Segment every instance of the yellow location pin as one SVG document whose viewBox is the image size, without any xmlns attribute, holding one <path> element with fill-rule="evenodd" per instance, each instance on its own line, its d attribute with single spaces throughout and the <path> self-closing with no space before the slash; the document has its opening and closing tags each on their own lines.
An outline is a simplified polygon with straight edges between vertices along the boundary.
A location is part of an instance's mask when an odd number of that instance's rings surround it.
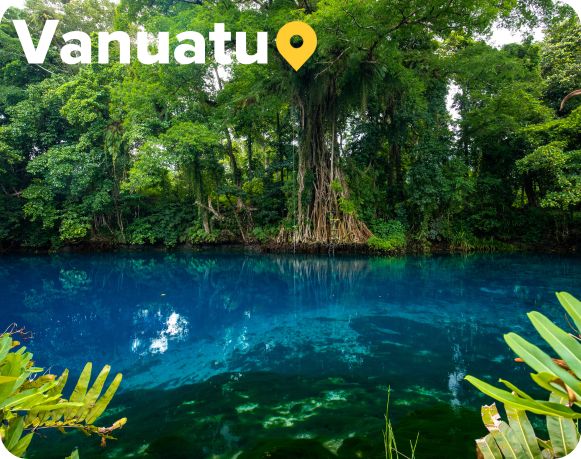
<svg viewBox="0 0 581 459">
<path fill-rule="evenodd" d="M 287 62 L 297 71 L 303 66 L 316 50 L 317 46 L 317 35 L 313 28 L 304 22 L 295 21 L 286 24 L 279 31 L 276 40 L 277 47 L 280 53 Z M 292 47 L 291 40 L 295 36 L 300 36 L 304 43 L 298 48 Z"/>
</svg>

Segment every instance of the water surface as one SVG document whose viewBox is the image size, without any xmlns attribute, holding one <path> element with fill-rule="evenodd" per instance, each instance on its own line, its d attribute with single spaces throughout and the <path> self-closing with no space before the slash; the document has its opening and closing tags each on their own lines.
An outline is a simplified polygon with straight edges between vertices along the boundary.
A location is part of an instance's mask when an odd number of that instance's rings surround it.
<svg viewBox="0 0 581 459">
<path fill-rule="evenodd" d="M 388 258 L 274 255 L 210 252 L 206 253 L 126 253 L 90 255 L 8 256 L 0 258 L 0 316 L 4 325 L 15 322 L 34 332 L 34 337 L 28 344 L 39 364 L 59 373 L 65 366 L 77 375 L 87 360 L 98 366 L 108 363 L 124 374 L 123 386 L 102 424 L 126 415 L 129 425 L 103 450 L 96 441 L 73 433 L 64 438 L 49 434 L 33 441 L 32 458 L 63 458 L 79 445 L 82 458 L 187 458 L 334 457 L 382 457 L 382 436 L 387 388 L 392 387 L 390 412 L 402 446 L 419 433 L 419 458 L 474 457 L 473 439 L 484 434 L 479 418 L 478 407 L 487 401 L 462 380 L 467 373 L 494 380 L 502 376 L 534 391 L 526 367 L 515 363 L 501 336 L 511 330 L 535 340 L 525 314 L 535 308 L 565 325 L 553 292 L 565 290 L 581 297 L 581 258 L 523 255 L 490 255 Z"/>
</svg>

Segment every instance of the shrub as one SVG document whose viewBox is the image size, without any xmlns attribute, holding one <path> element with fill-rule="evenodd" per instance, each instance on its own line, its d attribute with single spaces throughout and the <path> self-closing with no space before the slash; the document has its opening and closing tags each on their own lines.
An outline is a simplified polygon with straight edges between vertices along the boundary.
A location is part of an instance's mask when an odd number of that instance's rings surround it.
<svg viewBox="0 0 581 459">
<path fill-rule="evenodd" d="M 209 244 L 219 242 L 220 238 L 220 232 L 214 231 L 207 233 L 204 229 L 197 227 L 192 227 L 187 232 L 187 239 L 190 243 L 194 244 Z"/>
<path fill-rule="evenodd" d="M 406 233 L 404 225 L 399 221 L 395 220 L 391 220 L 386 222 L 379 222 L 371 226 L 374 234 L 367 242 L 367 245 L 374 250 L 384 252 L 393 252 L 402 251 L 406 245 Z"/>
<path fill-rule="evenodd" d="M 279 228 L 275 226 L 269 226 L 265 227 L 257 227 L 253 229 L 251 234 L 253 239 L 262 244 L 274 240 L 279 232 Z"/>
<path fill-rule="evenodd" d="M 151 224 L 144 219 L 136 219 L 127 229 L 127 239 L 130 244 L 135 245 L 154 244 L 157 240 L 157 235 L 153 228 Z"/>
<path fill-rule="evenodd" d="M 465 252 L 477 251 L 488 252 L 501 252 L 512 251 L 516 249 L 514 245 L 498 240 L 493 237 L 483 238 L 479 238 L 466 229 L 462 228 L 458 230 L 452 231 L 449 237 L 449 246 L 451 250 Z"/>
<path fill-rule="evenodd" d="M 75 214 L 67 214 L 61 222 L 59 230 L 60 240 L 64 242 L 77 242 L 85 238 L 91 228 L 91 226 L 87 219 L 79 217 Z"/>
</svg>

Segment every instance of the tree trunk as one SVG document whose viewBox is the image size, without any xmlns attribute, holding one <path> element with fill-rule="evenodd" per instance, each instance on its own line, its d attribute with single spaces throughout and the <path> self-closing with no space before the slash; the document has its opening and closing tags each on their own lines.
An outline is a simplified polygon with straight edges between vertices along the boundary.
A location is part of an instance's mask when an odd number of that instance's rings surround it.
<svg viewBox="0 0 581 459">
<path fill-rule="evenodd" d="M 526 177 L 524 181 L 523 187 L 527 198 L 528 206 L 531 207 L 538 207 L 538 203 L 537 196 L 535 191 L 534 182 L 530 177 Z"/>
<path fill-rule="evenodd" d="M 284 172 L 285 168 L 281 166 L 283 165 L 285 159 L 284 154 L 284 150 L 282 138 L 281 128 L 280 115 L 277 110 L 276 121 L 277 143 L 277 149 L 278 159 L 280 170 L 280 177 L 281 185 L 284 185 Z"/>
<path fill-rule="evenodd" d="M 232 171 L 235 185 L 239 188 L 242 186 L 242 175 L 237 163 L 236 156 L 235 158 L 232 137 L 228 128 L 225 129 L 225 134 L 227 142 L 227 153 Z"/>
<path fill-rule="evenodd" d="M 196 152 L 195 157 L 193 175 L 193 184 L 195 191 L 195 195 L 196 203 L 202 203 L 206 201 L 207 197 L 205 196 L 205 192 L 199 155 Z M 198 210 L 199 210 L 203 228 L 206 234 L 210 234 L 211 232 L 208 209 L 202 206 L 198 206 Z"/>
<path fill-rule="evenodd" d="M 299 155 L 297 225 L 294 237 L 295 242 L 304 243 L 341 243 L 345 244 L 366 242 L 371 233 L 364 223 L 363 224 L 351 210 L 342 208 L 341 203 L 349 198 L 348 188 L 338 160 L 334 157 L 336 140 L 334 131 L 336 125 L 335 112 L 332 107 L 334 94 L 317 103 L 307 100 L 298 101 L 302 111 Z M 310 193 L 305 197 L 305 190 L 308 185 Z M 326 127 L 331 124 L 330 134 Z M 328 93 L 332 94 L 332 88 Z M 307 171 L 309 176 L 307 181 Z"/>
</svg>

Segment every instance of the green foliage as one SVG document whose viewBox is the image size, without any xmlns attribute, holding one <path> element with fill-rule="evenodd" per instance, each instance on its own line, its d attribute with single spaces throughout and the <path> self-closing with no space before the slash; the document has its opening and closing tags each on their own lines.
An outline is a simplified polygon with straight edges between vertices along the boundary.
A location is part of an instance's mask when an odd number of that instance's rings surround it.
<svg viewBox="0 0 581 459">
<path fill-rule="evenodd" d="M 466 379 L 485 394 L 503 403 L 505 407 L 509 423 L 502 422 L 495 404 L 481 408 L 483 421 L 490 433 L 487 437 L 476 441 L 478 448 L 484 459 L 500 459 L 504 457 L 524 457 L 532 459 L 550 457 L 564 457 L 573 451 L 579 443 L 579 432 L 575 420 L 581 418 L 581 345 L 579 341 L 581 334 L 581 302 L 569 294 L 563 292 L 557 294 L 558 299 L 577 329 L 568 333 L 539 312 L 530 312 L 528 316 L 535 329 L 559 358 L 553 358 L 535 345 L 514 333 L 505 334 L 505 340 L 521 361 L 530 366 L 535 371 L 531 375 L 534 382 L 549 393 L 549 401 L 536 400 L 509 382 L 500 380 L 509 390 L 500 389 L 472 376 L 467 376 Z M 549 435 L 548 441 L 538 439 L 526 415 L 526 411 L 545 416 Z"/>
<path fill-rule="evenodd" d="M 155 227 L 143 219 L 138 219 L 133 222 L 127 229 L 128 235 L 128 242 L 133 245 L 155 244 L 158 240 L 159 234 Z"/>
<path fill-rule="evenodd" d="M 143 65 L 139 63 L 66 66 L 60 60 L 57 46 L 51 48 L 42 67 L 27 64 L 11 21 L 0 22 L 3 51 L 0 55 L 0 246 L 60 247 L 64 244 L 161 244 L 171 247 L 184 242 L 200 243 L 226 239 L 247 243 L 269 241 L 280 232 L 289 240 L 319 243 L 367 241 L 370 235 L 363 222 L 399 220 L 406 225 L 407 248 L 427 250 L 449 242 L 454 250 L 497 250 L 502 241 L 542 245 L 574 245 L 579 232 L 575 217 L 580 211 L 579 151 L 580 101 L 571 99 L 563 113 L 557 112 L 561 97 L 580 86 L 579 21 L 570 9 L 555 6 L 549 1 L 496 2 L 491 0 L 457 0 L 443 9 L 431 0 L 319 1 L 306 7 L 290 2 L 263 2 L 254 8 L 239 2 L 122 1 L 118 4 L 96 0 L 30 0 L 24 10 L 9 10 L 9 19 L 26 18 L 35 37 L 41 32 L 44 18 L 55 17 L 62 21 L 55 40 L 60 43 L 65 30 L 168 30 L 171 36 L 188 29 L 207 34 L 217 20 L 226 23 L 228 30 L 268 31 L 271 38 L 290 17 L 306 21 L 316 29 L 320 40 L 317 52 L 298 74 L 272 52 L 268 65 L 245 66 L 233 62 L 225 73 L 217 71 L 210 59 L 206 65 Z M 482 37 L 498 19 L 507 26 L 542 25 L 547 31 L 543 41 L 527 40 L 498 49 L 485 43 Z M 406 238 L 376 233 L 368 244 L 381 251 L 402 251 Z M 448 95 L 453 94 L 456 119 L 452 119 L 447 107 Z"/>
<path fill-rule="evenodd" d="M 103 445 L 107 439 L 113 439 L 112 432 L 123 427 L 127 420 L 122 418 L 109 427 L 98 427 L 94 424 L 107 408 L 121 383 L 122 375 L 118 373 L 105 390 L 105 384 L 111 368 L 106 365 L 91 384 L 92 363 L 87 363 L 69 398 L 63 396 L 69 374 L 67 369 L 59 377 L 47 373 L 41 368 L 35 366 L 30 353 L 14 339 L 15 333 L 8 332 L 0 335 L 0 438 L 11 453 L 19 457 L 24 455 L 34 436 L 39 431 L 45 429 L 56 429 L 62 431 L 69 429 L 79 430 L 88 435 L 94 434 L 100 437 Z M 70 457 L 79 457 L 76 452 Z"/>
<path fill-rule="evenodd" d="M 69 213 L 62 219 L 59 230 L 60 238 L 63 242 L 75 242 L 84 239 L 90 230 L 91 226 L 87 219 L 79 218 L 79 216 L 73 213 Z"/>
<path fill-rule="evenodd" d="M 356 207 L 355 203 L 351 200 L 344 197 L 340 197 L 339 200 L 339 207 L 342 213 L 349 215 L 356 215 L 357 210 Z"/>
<path fill-rule="evenodd" d="M 331 183 L 331 188 L 335 193 L 339 193 L 339 194 L 343 192 L 343 186 L 342 186 L 340 181 L 336 179 L 333 179 Z"/>
<path fill-rule="evenodd" d="M 219 242 L 220 238 L 220 232 L 215 231 L 208 233 L 202 228 L 190 228 L 187 233 L 187 240 L 193 244 L 211 244 Z"/>
<path fill-rule="evenodd" d="M 449 243 L 450 249 L 454 251 L 467 252 L 475 251 L 488 252 L 507 252 L 516 250 L 515 245 L 498 240 L 493 237 L 485 238 L 478 238 L 468 230 L 461 228 L 453 231 L 449 235 Z"/>
<path fill-rule="evenodd" d="M 548 30 L 541 53 L 540 65 L 544 81 L 544 96 L 554 109 L 558 108 L 563 97 L 572 91 L 581 88 L 581 76 L 579 70 L 581 66 L 581 57 L 580 53 L 581 31 L 577 15 L 568 18 L 564 17 L 557 20 Z M 572 101 L 571 106 L 566 109 L 570 110 L 579 106 L 579 101 Z"/>
<path fill-rule="evenodd" d="M 581 202 L 581 150 L 567 152 L 563 151 L 564 146 L 562 142 L 556 142 L 538 148 L 530 154 L 516 162 L 517 171 L 533 183 L 541 207 L 552 208 L 568 211 L 578 207 Z"/>
<path fill-rule="evenodd" d="M 279 227 L 271 226 L 269 227 L 257 227 L 252 230 L 252 236 L 257 242 L 262 243 L 267 243 L 273 241 L 276 237 L 279 231 Z"/>
<path fill-rule="evenodd" d="M 127 241 L 131 245 L 162 244 L 168 247 L 173 247 L 180 243 L 185 241 L 188 237 L 188 229 L 195 216 L 191 209 L 184 209 L 174 203 L 166 203 L 164 208 L 143 217 L 136 218 L 126 229 Z"/>
<path fill-rule="evenodd" d="M 399 221 L 395 220 L 391 220 L 386 222 L 377 222 L 372 227 L 374 234 L 367 242 L 368 246 L 374 250 L 384 252 L 398 252 L 403 250 L 406 245 L 406 231 L 404 225 Z"/>
</svg>

